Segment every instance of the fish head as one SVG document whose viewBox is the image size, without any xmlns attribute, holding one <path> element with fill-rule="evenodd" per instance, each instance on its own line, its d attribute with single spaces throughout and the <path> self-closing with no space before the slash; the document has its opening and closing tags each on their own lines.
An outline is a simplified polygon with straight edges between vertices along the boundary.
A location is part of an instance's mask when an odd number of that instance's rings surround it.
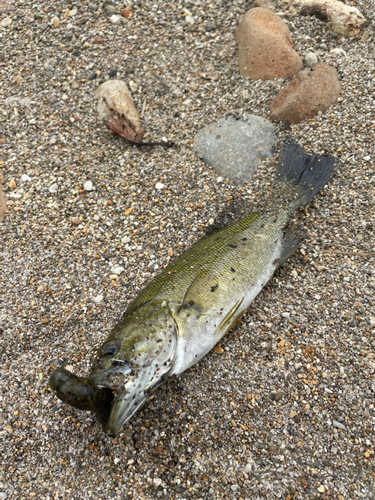
<svg viewBox="0 0 375 500">
<path fill-rule="evenodd" d="M 89 380 L 101 388 L 111 389 L 114 394 L 108 419 L 104 427 L 106 431 L 115 434 L 120 428 L 137 410 L 146 399 L 149 393 L 162 383 L 170 370 L 175 358 L 177 339 L 177 333 L 175 323 L 169 309 L 165 303 L 146 303 L 115 327 L 111 335 L 99 350 L 95 358 Z"/>
</svg>

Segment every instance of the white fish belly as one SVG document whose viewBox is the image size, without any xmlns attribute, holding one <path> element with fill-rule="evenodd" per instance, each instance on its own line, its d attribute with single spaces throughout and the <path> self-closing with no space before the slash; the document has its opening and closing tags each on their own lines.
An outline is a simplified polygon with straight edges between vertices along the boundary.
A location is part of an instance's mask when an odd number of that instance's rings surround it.
<svg viewBox="0 0 375 500">
<path fill-rule="evenodd" d="M 196 363 L 206 355 L 231 328 L 237 320 L 241 317 L 275 272 L 277 265 L 276 261 L 280 255 L 281 251 L 281 236 L 273 250 L 272 255 L 262 272 L 258 275 L 255 283 L 247 289 L 233 289 L 233 294 L 228 293 L 228 300 L 225 305 L 218 303 L 217 308 L 203 313 L 198 318 L 191 314 L 189 318 L 183 318 L 183 325 L 180 330 L 176 350 L 176 355 L 174 363 L 169 374 L 172 375 L 181 373 Z M 225 319 L 234 308 L 235 312 L 228 322 Z"/>
</svg>

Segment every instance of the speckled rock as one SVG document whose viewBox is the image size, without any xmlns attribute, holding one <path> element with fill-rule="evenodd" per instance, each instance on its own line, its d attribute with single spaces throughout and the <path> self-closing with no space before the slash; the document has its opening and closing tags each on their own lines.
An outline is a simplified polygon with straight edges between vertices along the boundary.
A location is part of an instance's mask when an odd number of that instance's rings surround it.
<svg viewBox="0 0 375 500">
<path fill-rule="evenodd" d="M 265 158 L 270 158 L 274 155 L 276 144 L 275 127 L 266 119 L 253 115 L 246 114 L 243 119 L 237 119 L 232 116 L 227 117 L 209 125 L 199 132 L 193 144 L 193 151 L 213 167 L 218 174 L 236 183 L 245 183 L 250 181 L 260 161 Z"/>
<path fill-rule="evenodd" d="M 358 9 L 352 5 L 347 5 L 340 1 L 336 0 L 295 0 L 294 5 L 302 15 L 313 15 L 319 18 L 320 20 L 329 22 L 332 30 L 339 35 L 344 36 L 357 36 L 364 27 L 368 24 L 366 19 Z"/>
<path fill-rule="evenodd" d="M 301 70 L 303 66 L 302 60 L 293 47 L 293 41 L 287 25 L 278 16 L 268 9 L 257 7 L 247 12 L 242 19 L 236 33 L 236 38 L 238 42 L 239 56 L 239 67 L 241 76 L 255 79 L 265 79 L 284 78 L 291 77 Z"/>
<path fill-rule="evenodd" d="M 311 69 L 305 69 L 299 72 L 286 87 L 282 89 L 270 105 L 271 114 L 274 119 L 279 120 L 285 120 L 290 123 L 296 123 L 313 117 L 320 111 L 324 111 L 338 99 L 341 90 L 341 86 L 336 69 L 325 63 L 318 63 L 313 70 Z"/>
</svg>

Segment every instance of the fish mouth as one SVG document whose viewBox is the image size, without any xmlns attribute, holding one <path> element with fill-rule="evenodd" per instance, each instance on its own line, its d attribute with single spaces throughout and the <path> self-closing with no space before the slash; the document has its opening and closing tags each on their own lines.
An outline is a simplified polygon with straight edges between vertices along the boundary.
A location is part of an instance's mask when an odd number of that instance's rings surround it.
<svg viewBox="0 0 375 500">
<path fill-rule="evenodd" d="M 89 380 L 97 386 L 101 390 L 106 390 L 111 389 L 113 396 L 107 411 L 107 418 L 104 423 L 102 420 L 103 430 L 111 434 L 116 434 L 126 421 L 130 419 L 131 417 L 145 401 L 148 395 L 146 386 L 149 385 L 151 372 L 146 374 L 143 370 L 136 372 L 129 369 L 129 366 L 124 364 L 123 366 L 117 366 L 116 369 L 105 373 L 95 373 L 95 369 L 89 376 Z"/>
</svg>

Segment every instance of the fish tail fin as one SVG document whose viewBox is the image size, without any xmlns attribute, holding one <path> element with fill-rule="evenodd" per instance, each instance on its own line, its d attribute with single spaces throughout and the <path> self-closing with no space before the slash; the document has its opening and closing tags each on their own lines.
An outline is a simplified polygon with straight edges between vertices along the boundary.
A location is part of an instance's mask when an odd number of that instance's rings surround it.
<svg viewBox="0 0 375 500">
<path fill-rule="evenodd" d="M 286 183 L 293 186 L 293 188 L 297 193 L 299 206 L 308 204 L 314 196 L 327 184 L 331 177 L 338 160 L 331 156 L 315 155 L 317 154 L 308 155 L 300 145 L 291 139 L 287 139 L 284 143 L 280 153 L 277 169 L 276 177 L 279 182 Z"/>
</svg>

